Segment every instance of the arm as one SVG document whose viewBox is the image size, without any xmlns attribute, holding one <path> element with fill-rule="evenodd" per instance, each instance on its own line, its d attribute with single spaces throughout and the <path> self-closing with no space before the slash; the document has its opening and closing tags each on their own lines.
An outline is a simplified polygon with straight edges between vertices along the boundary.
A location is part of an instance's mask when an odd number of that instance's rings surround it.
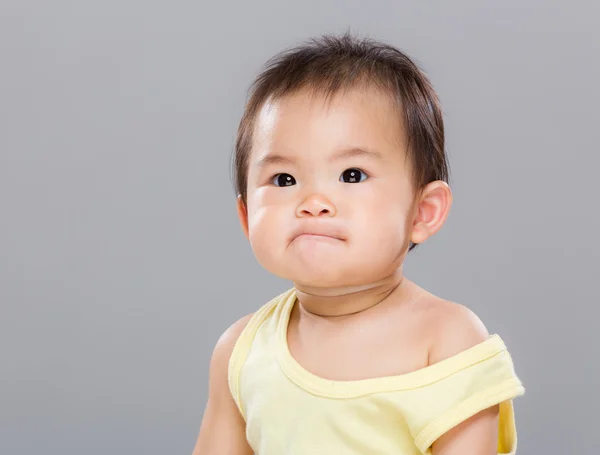
<svg viewBox="0 0 600 455">
<path fill-rule="evenodd" d="M 498 444 L 499 406 L 497 405 L 482 411 L 467 419 L 438 438 L 432 445 L 432 455 L 497 455 Z M 440 314 L 441 318 L 437 335 L 430 351 L 429 364 L 436 363 L 486 340 L 489 336 L 488 331 L 478 317 L 465 307 L 457 304 L 450 304 Z"/>
<path fill-rule="evenodd" d="M 498 424 L 499 406 L 497 405 L 481 412 L 466 420 L 443 435 L 434 442 L 432 446 L 432 455 L 497 455 L 498 451 Z"/>
<path fill-rule="evenodd" d="M 213 353 L 210 365 L 208 399 L 198 438 L 192 455 L 252 455 L 253 453 L 245 437 L 245 423 L 229 390 L 228 377 L 228 367 L 231 354 L 238 338 L 252 315 L 248 315 L 234 324 L 225 331 L 217 343 Z"/>
</svg>

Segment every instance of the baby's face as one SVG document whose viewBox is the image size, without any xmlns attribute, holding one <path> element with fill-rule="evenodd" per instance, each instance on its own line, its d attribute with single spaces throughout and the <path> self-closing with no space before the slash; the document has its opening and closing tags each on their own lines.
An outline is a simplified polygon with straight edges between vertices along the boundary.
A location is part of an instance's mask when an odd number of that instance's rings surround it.
<svg viewBox="0 0 600 455">
<path fill-rule="evenodd" d="M 253 148 L 248 167 L 247 214 L 248 237 L 257 259 L 267 270 L 298 285 L 322 287 L 354 286 L 376 281 L 392 273 L 400 266 L 408 247 L 415 194 L 411 181 L 410 161 L 406 159 L 406 142 L 399 117 L 387 96 L 379 92 L 356 89 L 334 97 L 329 104 L 307 92 L 297 93 L 264 106 L 256 123 Z"/>
</svg>

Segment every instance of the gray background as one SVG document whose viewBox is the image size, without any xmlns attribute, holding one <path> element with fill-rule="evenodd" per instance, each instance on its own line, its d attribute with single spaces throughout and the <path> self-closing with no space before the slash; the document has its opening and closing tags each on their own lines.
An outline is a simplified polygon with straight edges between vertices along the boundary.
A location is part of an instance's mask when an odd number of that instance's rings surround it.
<svg viewBox="0 0 600 455">
<path fill-rule="evenodd" d="M 32 2 L 2 0 L 0 12 L 0 454 L 190 454 L 194 445 L 205 402 L 209 356 L 219 334 L 231 323 L 289 286 L 259 268 L 238 226 L 229 169 L 234 136 L 248 86 L 268 56 L 315 34 L 350 30 L 394 43 L 414 57 L 431 77 L 444 105 L 455 202 L 447 225 L 438 235 L 409 255 L 406 274 L 430 291 L 470 306 L 507 343 L 528 393 L 516 401 L 520 455 L 592 453 L 596 447 L 599 370 L 598 289 L 600 216 L 598 198 L 599 142 L 600 18 L 598 2 L 386 1 L 219 2 L 75 1 Z"/>
</svg>

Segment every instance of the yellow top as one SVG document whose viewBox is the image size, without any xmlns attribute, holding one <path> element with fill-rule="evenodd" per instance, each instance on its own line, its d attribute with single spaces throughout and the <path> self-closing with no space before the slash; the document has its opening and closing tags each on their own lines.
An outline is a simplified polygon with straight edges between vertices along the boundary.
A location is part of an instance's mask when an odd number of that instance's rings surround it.
<svg viewBox="0 0 600 455">
<path fill-rule="evenodd" d="M 401 375 L 354 381 L 332 381 L 317 376 L 302 368 L 289 353 L 287 342 L 287 327 L 296 296 L 293 289 L 278 296 L 255 313 L 240 336 L 233 350 L 229 365 L 229 388 L 246 422 L 246 437 L 257 455 L 353 455 L 393 454 L 404 455 L 431 454 L 430 446 L 439 436 L 476 413 L 496 404 L 500 404 L 498 454 L 513 454 L 516 450 L 517 440 L 512 399 L 524 393 L 524 388 L 515 374 L 511 357 L 500 337 L 495 334 L 485 341 L 450 358 L 416 371 Z"/>
</svg>

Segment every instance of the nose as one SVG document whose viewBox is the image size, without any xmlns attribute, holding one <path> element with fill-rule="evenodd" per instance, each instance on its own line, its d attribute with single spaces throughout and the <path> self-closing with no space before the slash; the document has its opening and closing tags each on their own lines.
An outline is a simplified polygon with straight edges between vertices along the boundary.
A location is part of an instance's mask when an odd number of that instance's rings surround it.
<svg viewBox="0 0 600 455">
<path fill-rule="evenodd" d="M 312 194 L 303 200 L 301 204 L 296 208 L 296 217 L 319 216 L 335 216 L 336 212 L 334 204 L 326 197 L 320 194 Z"/>
</svg>

